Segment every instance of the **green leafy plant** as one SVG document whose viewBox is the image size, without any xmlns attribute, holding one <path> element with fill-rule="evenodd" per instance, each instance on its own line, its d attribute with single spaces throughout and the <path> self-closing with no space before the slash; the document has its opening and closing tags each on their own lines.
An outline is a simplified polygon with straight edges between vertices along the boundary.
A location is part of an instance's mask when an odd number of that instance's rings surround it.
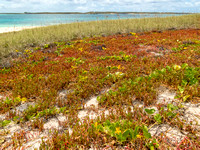
<svg viewBox="0 0 200 150">
<path fill-rule="evenodd" d="M 103 60 L 114 59 L 120 61 L 127 61 L 125 62 L 131 61 L 132 58 L 136 58 L 138 56 L 134 55 L 130 55 L 122 54 L 124 55 L 116 56 L 117 55 L 111 56 L 106 56 L 98 57 L 98 59 Z"/>
<path fill-rule="evenodd" d="M 92 40 L 87 43 L 92 43 L 92 44 L 96 45 L 101 42 L 98 40 Z"/>
<path fill-rule="evenodd" d="M 149 114 L 150 115 L 155 113 L 155 109 L 145 109 L 145 112 Z"/>
<path fill-rule="evenodd" d="M 114 122 L 112 123 L 108 120 L 107 120 L 102 124 L 104 125 L 96 123 L 92 125 L 92 126 L 94 130 L 99 132 L 103 132 L 111 136 L 111 137 L 115 137 L 120 143 L 122 143 L 128 140 L 133 140 L 137 138 L 143 137 L 147 140 L 151 138 L 151 134 L 148 132 L 148 128 L 144 125 L 140 126 L 135 126 L 135 130 L 129 127 L 134 125 L 130 122 L 123 120 L 120 122 Z M 142 133 L 142 137 L 141 135 Z"/>
<path fill-rule="evenodd" d="M 155 121 L 159 124 L 163 123 L 162 122 L 162 116 L 159 114 L 155 114 L 154 117 Z"/>
<path fill-rule="evenodd" d="M 148 143 L 147 146 L 147 148 L 148 146 L 150 150 L 153 150 L 159 148 L 159 144 L 157 140 L 155 139 L 154 139 Z"/>
<path fill-rule="evenodd" d="M 9 99 L 7 96 L 6 99 L 4 101 L 0 101 L 0 111 L 3 111 L 4 112 L 15 106 L 19 105 L 21 102 L 24 102 L 28 99 L 24 98 L 17 97 L 13 99 Z"/>
<path fill-rule="evenodd" d="M 166 113 L 168 117 L 172 117 L 171 118 L 175 117 L 177 113 L 172 112 L 178 109 L 178 107 L 173 105 L 174 104 L 168 104 L 167 107 L 168 108 L 168 112 Z"/>
<path fill-rule="evenodd" d="M 60 55 L 62 51 L 62 48 L 57 48 L 57 49 L 54 53 L 58 54 L 57 55 L 57 56 L 61 56 Z"/>
<path fill-rule="evenodd" d="M 4 68 L 2 69 L 0 69 L 0 73 L 5 74 L 11 72 L 11 69 L 9 67 L 8 69 Z"/>
<path fill-rule="evenodd" d="M 36 51 L 42 49 L 39 47 L 35 47 L 34 50 Z"/>
<path fill-rule="evenodd" d="M 11 121 L 12 120 L 2 120 L 4 121 L 0 121 L 0 127 L 3 127 L 8 125 Z"/>
<path fill-rule="evenodd" d="M 45 49 L 49 48 L 50 45 L 49 44 L 45 44 L 44 46 L 44 50 Z"/>
<path fill-rule="evenodd" d="M 54 107 L 50 109 L 46 109 L 40 112 L 39 111 L 35 117 L 38 118 L 45 116 L 46 117 L 53 116 L 57 114 L 58 112 L 59 114 L 59 110 L 55 107 Z"/>
</svg>

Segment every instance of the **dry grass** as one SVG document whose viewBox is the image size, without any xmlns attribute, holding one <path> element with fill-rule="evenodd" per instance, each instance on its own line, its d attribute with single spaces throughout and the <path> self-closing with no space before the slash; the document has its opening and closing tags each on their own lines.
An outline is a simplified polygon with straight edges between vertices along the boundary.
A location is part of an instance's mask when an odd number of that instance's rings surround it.
<svg viewBox="0 0 200 150">
<path fill-rule="evenodd" d="M 32 46 L 45 45 L 43 44 L 51 43 L 57 41 L 64 41 L 71 40 L 75 38 L 89 37 L 94 36 L 98 36 L 103 34 L 106 35 L 110 35 L 119 32 L 125 33 L 130 32 L 141 32 L 153 30 L 163 30 L 171 28 L 178 28 L 176 29 L 185 28 L 196 28 L 199 26 L 199 22 L 200 14 L 192 14 L 194 15 L 175 16 L 177 17 L 153 18 L 132 19 L 114 20 L 110 20 L 98 21 L 86 22 L 76 23 L 57 25 L 52 26 L 29 29 L 17 32 L 5 33 L 0 34 L 0 58 L 16 50 L 16 49 L 20 50 L 28 48 Z"/>
</svg>

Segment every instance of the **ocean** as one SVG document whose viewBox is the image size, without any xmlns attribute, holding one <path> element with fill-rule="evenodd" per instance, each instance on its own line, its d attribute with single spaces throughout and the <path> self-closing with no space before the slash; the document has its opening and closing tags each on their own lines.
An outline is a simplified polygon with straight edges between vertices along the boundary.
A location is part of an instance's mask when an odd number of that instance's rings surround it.
<svg viewBox="0 0 200 150">
<path fill-rule="evenodd" d="M 91 21 L 102 20 L 121 19 L 135 18 L 154 17 L 159 17 L 174 16 L 183 15 L 181 14 L 0 14 L 0 27 L 16 27 L 43 26 L 68 23 L 76 22 Z"/>
</svg>

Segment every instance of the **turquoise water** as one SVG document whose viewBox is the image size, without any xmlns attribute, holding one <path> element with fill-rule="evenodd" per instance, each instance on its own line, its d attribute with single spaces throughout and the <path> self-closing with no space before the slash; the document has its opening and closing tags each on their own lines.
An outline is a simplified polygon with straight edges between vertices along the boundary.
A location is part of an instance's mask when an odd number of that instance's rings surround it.
<svg viewBox="0 0 200 150">
<path fill-rule="evenodd" d="M 160 17 L 173 16 L 182 15 L 180 14 L 0 14 L 0 27 L 12 27 L 31 26 L 42 26 L 58 24 L 76 22 L 88 21 L 103 20 L 120 19 L 135 18 L 154 17 Z"/>
</svg>

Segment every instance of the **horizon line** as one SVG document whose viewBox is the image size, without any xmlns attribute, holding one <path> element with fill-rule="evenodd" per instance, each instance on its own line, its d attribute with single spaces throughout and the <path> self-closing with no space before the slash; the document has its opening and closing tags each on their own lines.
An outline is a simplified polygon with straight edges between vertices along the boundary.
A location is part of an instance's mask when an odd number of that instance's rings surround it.
<svg viewBox="0 0 200 150">
<path fill-rule="evenodd" d="M 87 12 L 20 12 L 22 13 L 18 12 L 14 13 L 15 12 L 4 12 L 6 13 L 2 12 L 2 13 L 0 11 L 0 14 L 100 14 L 113 13 L 119 13 L 117 14 L 124 13 L 133 13 L 138 14 L 136 13 L 141 13 L 146 14 L 144 13 L 153 14 L 157 14 L 155 13 L 162 14 L 192 14 L 195 12 L 166 12 L 168 11 L 164 12 L 141 12 L 135 11 L 137 12 L 125 11 L 91 11 Z"/>
</svg>

